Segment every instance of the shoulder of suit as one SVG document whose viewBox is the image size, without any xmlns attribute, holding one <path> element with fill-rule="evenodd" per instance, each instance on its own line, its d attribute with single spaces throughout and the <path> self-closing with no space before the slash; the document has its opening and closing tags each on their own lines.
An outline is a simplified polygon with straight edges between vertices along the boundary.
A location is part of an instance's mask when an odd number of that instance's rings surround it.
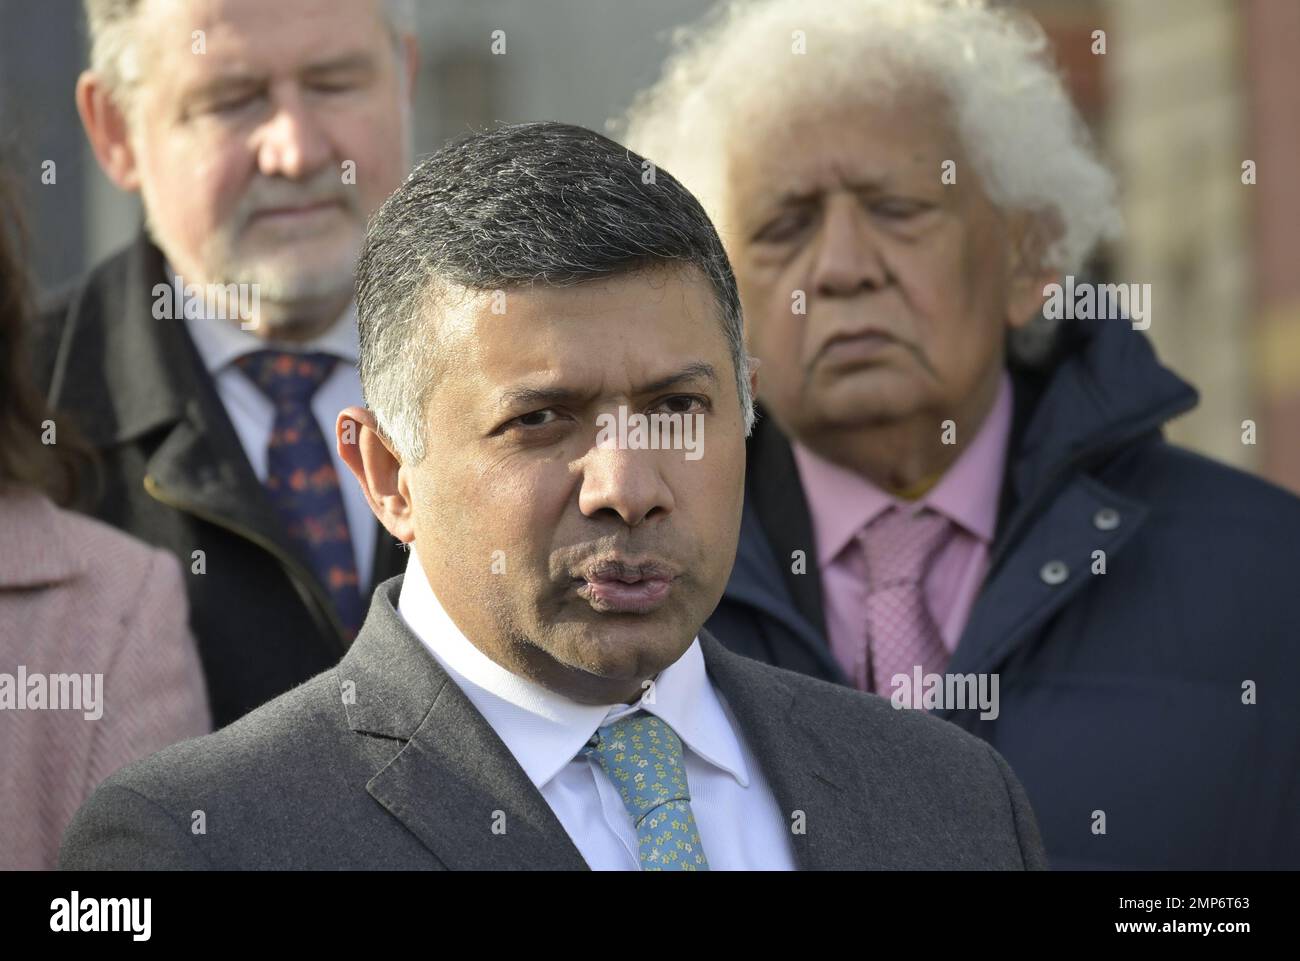
<svg viewBox="0 0 1300 961">
<path fill-rule="evenodd" d="M 40 317 L 47 321 L 54 321 L 64 316 L 78 302 L 88 297 L 94 297 L 98 292 L 123 287 L 127 282 L 130 259 L 135 251 L 135 245 L 127 245 L 86 270 L 83 274 L 62 283 L 42 294 L 37 303 L 37 310 Z"/>
<path fill-rule="evenodd" d="M 919 742 L 925 744 L 928 750 L 942 749 L 964 753 L 974 752 L 982 758 L 987 752 L 984 742 L 953 724 L 923 711 L 897 708 L 890 699 L 777 667 L 728 651 L 724 652 L 732 668 L 748 675 L 747 682 L 752 686 L 782 687 L 793 695 L 793 711 L 801 726 L 835 732 L 843 731 L 870 737 L 857 737 L 857 744 L 869 740 L 878 744 L 905 743 L 914 747 Z"/>
<path fill-rule="evenodd" d="M 255 783 L 260 789 L 287 790 L 298 785 L 307 791 L 324 770 L 331 770 L 331 761 L 339 755 L 339 737 L 347 728 L 335 668 L 321 673 L 215 732 L 179 742 L 121 769 L 103 783 L 135 792 L 166 808 L 185 810 L 199 797 L 207 797 L 215 803 L 222 797 L 234 797 Z"/>
<path fill-rule="evenodd" d="M 75 332 L 66 330 L 71 314 L 76 311 L 78 325 L 99 325 L 113 319 L 112 304 L 120 303 L 128 278 L 130 260 L 138 244 L 127 245 L 78 276 L 59 285 L 38 298 L 36 313 L 32 323 L 29 349 L 35 362 L 38 385 L 42 390 L 47 389 L 60 346 L 65 336 L 74 336 Z"/>
<path fill-rule="evenodd" d="M 1239 520 L 1261 519 L 1275 535 L 1280 535 L 1279 524 L 1284 525 L 1288 535 L 1300 526 L 1300 497 L 1260 476 L 1178 445 L 1163 442 L 1150 445 L 1144 452 L 1140 470 L 1134 472 L 1135 479 L 1147 489 L 1159 492 L 1161 509 L 1196 510 L 1207 516 L 1230 515 Z"/>
</svg>

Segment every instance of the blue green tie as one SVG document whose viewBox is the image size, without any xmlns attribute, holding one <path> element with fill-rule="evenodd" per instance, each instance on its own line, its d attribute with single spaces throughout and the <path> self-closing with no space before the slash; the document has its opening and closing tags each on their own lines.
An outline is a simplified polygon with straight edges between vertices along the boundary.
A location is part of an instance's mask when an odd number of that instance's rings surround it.
<svg viewBox="0 0 1300 961">
<path fill-rule="evenodd" d="M 673 729 L 658 717 L 640 711 L 598 729 L 583 753 L 595 759 L 619 793 L 636 829 L 641 870 L 708 870 L 708 865 L 691 808 L 681 740 Z"/>
</svg>

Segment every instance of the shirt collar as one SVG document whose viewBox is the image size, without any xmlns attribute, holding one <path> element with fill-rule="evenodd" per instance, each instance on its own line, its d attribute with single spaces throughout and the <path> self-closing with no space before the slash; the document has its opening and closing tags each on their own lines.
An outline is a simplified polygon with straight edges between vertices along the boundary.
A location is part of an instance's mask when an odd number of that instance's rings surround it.
<svg viewBox="0 0 1300 961">
<path fill-rule="evenodd" d="M 906 502 L 890 494 L 853 471 L 826 460 L 794 440 L 790 446 L 805 490 L 817 545 L 817 560 L 820 566 L 830 565 L 868 523 L 889 507 L 897 505 L 915 509 L 927 507 L 942 514 L 987 544 L 994 534 L 1013 409 L 1012 387 L 1009 375 L 1003 370 L 994 404 L 969 445 L 934 487 L 916 502 Z"/>
<path fill-rule="evenodd" d="M 935 486 L 921 499 L 921 503 L 944 515 L 987 544 L 991 542 L 996 528 L 997 515 L 1013 413 L 1013 392 L 1009 375 L 1003 370 L 994 404 L 971 443 Z"/>
<path fill-rule="evenodd" d="M 89 527 L 90 522 L 59 510 L 45 495 L 31 488 L 12 486 L 0 492 L 0 531 L 4 532 L 5 549 L 0 552 L 0 589 L 27 589 L 61 583 L 79 576 L 86 568 L 85 550 L 80 542 L 92 532 L 74 525 L 79 524 Z"/>
<path fill-rule="evenodd" d="M 331 326 L 315 338 L 301 342 L 285 342 L 260 338 L 231 320 L 201 316 L 185 316 L 185 321 L 190 335 L 207 370 L 214 374 L 224 369 L 240 357 L 256 351 L 270 349 L 300 352 L 323 352 L 355 365 L 359 357 L 359 338 L 357 330 L 355 301 L 352 301 Z M 167 273 L 175 290 L 178 277 L 168 264 Z"/>
<path fill-rule="evenodd" d="M 600 726 L 641 709 L 657 716 L 673 728 L 687 747 L 712 765 L 731 774 L 742 787 L 749 785 L 749 774 L 738 739 L 707 676 L 698 636 L 676 662 L 663 669 L 636 704 L 583 705 L 503 668 L 466 638 L 439 602 L 428 581 L 412 545 L 398 604 L 398 613 L 507 746 L 535 787 L 540 789 L 560 772 L 580 751 Z"/>
</svg>

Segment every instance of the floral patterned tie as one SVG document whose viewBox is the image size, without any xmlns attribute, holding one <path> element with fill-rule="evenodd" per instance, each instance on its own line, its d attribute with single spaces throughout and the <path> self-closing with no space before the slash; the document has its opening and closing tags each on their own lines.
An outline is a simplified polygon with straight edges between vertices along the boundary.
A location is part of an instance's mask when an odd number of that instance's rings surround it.
<svg viewBox="0 0 1300 961">
<path fill-rule="evenodd" d="M 327 354 L 261 350 L 238 358 L 235 363 L 272 402 L 276 411 L 268 449 L 268 470 L 265 487 L 292 544 L 296 546 L 330 596 L 350 638 L 355 636 L 363 615 L 356 565 L 339 482 L 327 442 L 310 406 L 313 395 L 336 366 L 338 358 Z"/>
<path fill-rule="evenodd" d="M 596 760 L 619 793 L 636 829 L 641 870 L 709 870 L 691 807 L 681 741 L 673 728 L 659 718 L 642 710 L 598 729 L 583 753 Z"/>
</svg>

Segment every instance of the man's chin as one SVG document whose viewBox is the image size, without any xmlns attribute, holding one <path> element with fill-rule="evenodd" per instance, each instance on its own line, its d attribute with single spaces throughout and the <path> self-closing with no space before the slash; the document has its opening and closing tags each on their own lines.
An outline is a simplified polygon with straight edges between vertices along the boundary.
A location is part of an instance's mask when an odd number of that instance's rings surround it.
<svg viewBox="0 0 1300 961">
<path fill-rule="evenodd" d="M 680 658 L 693 641 L 695 633 L 683 628 L 677 618 L 667 619 L 651 615 L 601 615 L 602 620 L 584 623 L 569 640 L 567 661 L 570 666 L 600 678 L 610 680 L 639 680 L 653 676 Z"/>
<path fill-rule="evenodd" d="M 272 243 L 247 241 L 239 245 L 235 256 L 219 257 L 224 275 L 260 285 L 262 298 L 280 301 L 323 299 L 352 290 L 360 249 L 361 237 L 350 233 L 308 236 Z"/>
<path fill-rule="evenodd" d="M 352 276 L 355 268 L 344 261 L 332 264 L 328 263 L 314 269 L 304 270 L 301 262 L 279 268 L 276 264 L 259 263 L 237 271 L 238 275 L 246 278 L 245 282 L 257 285 L 261 302 L 275 308 L 285 308 L 271 313 L 290 312 L 295 305 L 316 303 L 346 297 L 350 300 L 353 292 Z"/>
<path fill-rule="evenodd" d="M 816 413 L 816 420 L 827 426 L 838 429 L 878 426 L 907 418 L 919 410 L 923 399 L 914 386 L 908 383 L 905 376 L 892 372 L 862 370 L 844 375 L 834 383 L 819 390 L 810 406 Z"/>
</svg>

